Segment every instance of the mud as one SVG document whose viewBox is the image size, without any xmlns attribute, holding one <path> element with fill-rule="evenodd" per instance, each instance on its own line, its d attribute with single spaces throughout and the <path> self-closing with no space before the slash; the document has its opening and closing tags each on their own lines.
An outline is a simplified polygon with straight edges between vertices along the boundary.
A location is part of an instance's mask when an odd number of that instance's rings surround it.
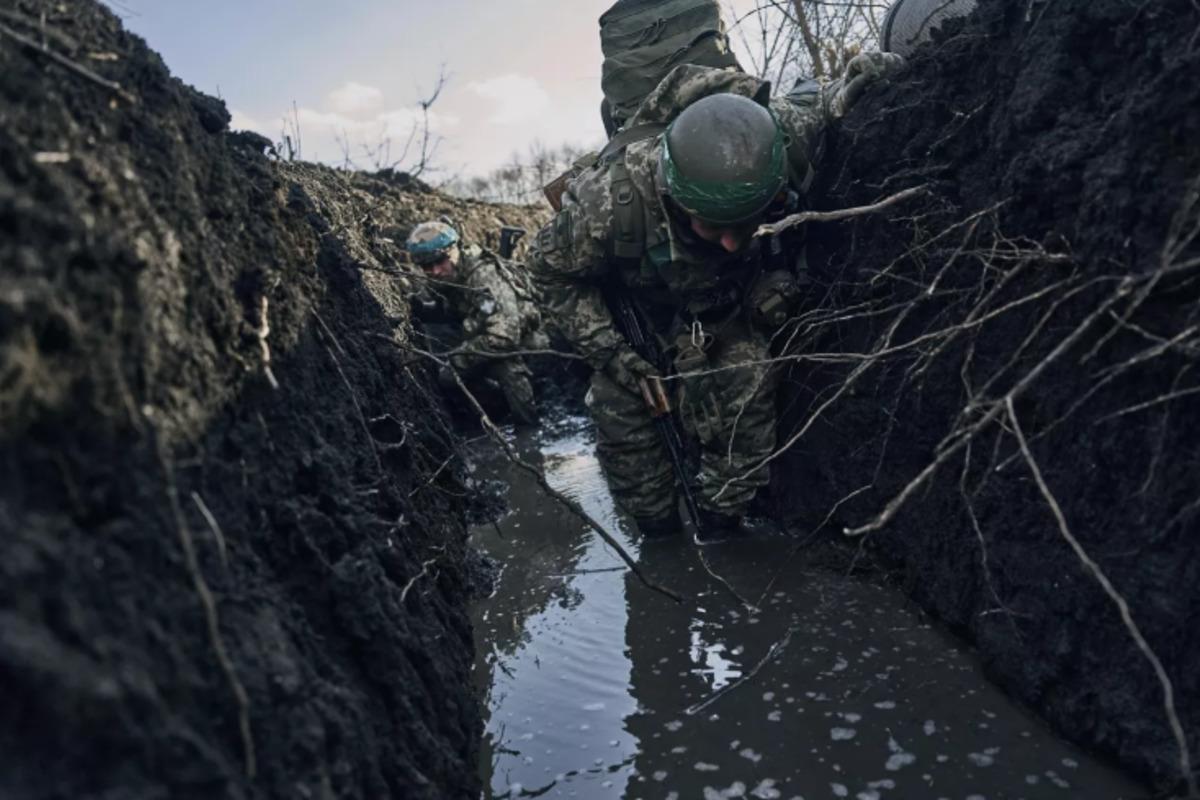
<svg viewBox="0 0 1200 800">
<path fill-rule="evenodd" d="M 477 242 L 504 223 L 534 226 L 531 211 L 443 199 L 401 175 L 361 176 L 269 159 L 258 136 L 228 133 L 225 107 L 171 78 L 161 60 L 97 3 L 9 2 L 0 21 L 122 89 L 116 92 L 0 35 L 0 638 L 0 795 L 6 798 L 305 797 L 444 797 L 477 795 L 478 705 L 470 690 L 471 632 L 464 605 L 470 586 L 464 562 L 469 484 L 458 463 L 445 411 L 423 359 L 411 350 L 410 284 L 397 244 L 418 219 L 450 213 Z"/>
<path fill-rule="evenodd" d="M 983 2 L 976 17 L 951 29 L 940 50 L 916 56 L 891 86 L 868 95 L 830 139 L 816 196 L 822 208 L 865 204 L 908 186 L 927 185 L 925 198 L 879 215 L 812 230 L 815 296 L 836 312 L 810 328 L 802 352 L 822 357 L 792 364 L 782 400 L 785 439 L 810 425 L 777 465 L 775 506 L 799 525 L 816 526 L 832 512 L 834 530 L 866 524 L 942 453 L 955 449 L 888 524 L 867 538 L 868 554 L 941 621 L 976 643 L 990 676 L 1067 736 L 1168 787 L 1181 781 L 1180 753 L 1168 724 L 1161 684 L 1110 600 L 1069 547 L 1025 460 L 1004 409 L 965 446 L 961 434 L 1015 390 L 1016 416 L 1069 528 L 1129 603 L 1133 619 L 1165 667 L 1193 756 L 1200 745 L 1200 641 L 1187 627 L 1200 605 L 1198 542 L 1200 409 L 1194 371 L 1200 289 L 1194 267 L 1200 244 L 1194 237 L 1200 214 L 1194 194 L 1200 174 L 1200 52 L 1195 45 L 1200 13 L 1192 2 Z"/>
</svg>

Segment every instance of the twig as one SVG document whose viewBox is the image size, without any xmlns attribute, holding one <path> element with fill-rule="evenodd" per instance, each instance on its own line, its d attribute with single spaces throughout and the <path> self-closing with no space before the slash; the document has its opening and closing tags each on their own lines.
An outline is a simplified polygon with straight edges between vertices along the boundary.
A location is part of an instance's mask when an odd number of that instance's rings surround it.
<svg viewBox="0 0 1200 800">
<path fill-rule="evenodd" d="M 438 549 L 438 555 L 431 559 L 423 561 L 421 569 L 418 574 L 414 575 L 406 584 L 402 589 L 400 597 L 400 604 L 404 603 L 409 592 L 417 581 L 428 573 L 429 567 L 441 559 L 445 552 L 445 546 Z"/>
<path fill-rule="evenodd" d="M 773 644 L 764 656 L 749 672 L 721 688 L 705 699 L 690 706 L 683 712 L 687 715 L 692 716 L 710 706 L 722 697 L 755 677 L 763 667 L 787 647 L 793 634 L 797 630 L 797 626 L 793 626 L 788 629 L 783 638 Z"/>
<path fill-rule="evenodd" d="M 72 72 L 113 92 L 131 104 L 137 104 L 137 98 L 118 83 L 104 78 L 93 71 L 17 32 L 3 23 L 0 23 L 0 33 L 43 55 Z"/>
<path fill-rule="evenodd" d="M 222 531 L 215 517 L 205 503 L 202 497 L 194 490 L 191 494 L 191 498 L 199 511 L 206 521 L 215 539 L 220 559 L 224 567 L 228 569 L 229 565 L 226 544 Z"/>
<path fill-rule="evenodd" d="M 1131 414 L 1184 397 L 1193 395 L 1200 394 L 1200 387 L 1192 387 L 1187 389 L 1174 391 L 1145 402 L 1114 412 L 1096 420 L 1093 424 L 1099 424 L 1115 418 Z"/>
<path fill-rule="evenodd" d="M 494 441 L 500 446 L 507 459 L 516 466 L 533 477 L 543 491 L 583 521 L 604 540 L 647 588 L 664 595 L 679 603 L 684 601 L 683 596 L 650 580 L 620 543 L 575 501 L 550 486 L 543 472 L 535 466 L 521 459 L 476 398 L 467 387 L 458 373 L 449 363 L 432 353 L 407 345 L 413 351 L 430 359 L 442 366 L 448 367 L 458 387 L 478 415 L 481 423 Z"/>
<path fill-rule="evenodd" d="M 992 404 L 992 408 L 984 414 L 966 430 L 949 434 L 938 447 L 939 453 L 931 463 L 897 494 L 873 520 L 864 525 L 843 531 L 846 536 L 860 536 L 880 529 L 890 522 L 913 494 L 947 461 L 960 451 L 982 430 L 1002 414 L 1005 401 L 1010 401 L 1024 393 L 1042 374 L 1046 369 L 1079 341 L 1085 332 L 1119 300 L 1127 295 L 1133 280 L 1125 279 L 1115 292 L 1069 334 L 1040 362 L 1035 366 L 1001 399 Z"/>
<path fill-rule="evenodd" d="M 323 345 L 349 393 L 369 446 L 377 469 L 381 474 L 385 471 L 377 449 L 364 412 L 362 408 L 355 390 L 343 369 L 334 351 L 327 345 Z M 325 333 L 336 347 L 341 350 L 340 345 L 314 310 L 314 316 L 324 329 Z"/>
<path fill-rule="evenodd" d="M 820 524 L 815 528 L 808 535 L 793 546 L 765 586 L 757 602 L 758 606 L 762 604 L 773 586 L 796 554 L 814 540 L 821 531 L 833 518 L 838 510 L 842 505 L 865 491 L 874 487 L 874 482 L 863 486 L 853 491 L 835 503 Z"/>
<path fill-rule="evenodd" d="M 258 327 L 255 333 L 260 345 L 264 373 L 272 389 L 278 390 L 280 386 L 271 369 L 271 355 L 268 343 L 268 339 L 270 332 L 268 309 L 269 305 L 267 295 L 260 297 Z"/>
<path fill-rule="evenodd" d="M 1190 751 L 1185 733 L 1175 707 L 1174 687 L 1161 661 L 1144 637 L 1132 616 L 1127 601 L 1115 588 L 1098 563 L 1091 558 L 1069 529 L 1064 513 L 1047 484 L 1038 465 L 1031 452 L 1019 422 L 1011 396 L 1006 399 L 1006 410 L 1013 431 L 1029 469 L 1054 516 L 1061 534 L 1084 566 L 1092 574 L 1103 590 L 1117 607 L 1123 623 L 1140 651 L 1150 664 L 1162 689 L 1164 710 L 1179 750 L 1179 766 L 1191 798 L 1200 797 L 1200 785 L 1192 771 Z"/>
<path fill-rule="evenodd" d="M 759 607 L 751 603 L 744 598 L 729 581 L 715 571 L 710 564 L 705 556 L 703 548 L 697 548 L 697 554 L 702 567 L 707 573 L 712 578 L 722 585 L 736 601 L 740 603 L 747 611 L 753 614 L 762 611 Z"/>
<path fill-rule="evenodd" d="M 204 611 L 210 643 L 219 664 L 226 677 L 238 707 L 239 727 L 243 743 L 245 772 L 248 779 L 253 780 L 257 773 L 255 747 L 250 724 L 248 694 L 239 679 L 220 632 L 218 612 L 216 602 L 201 572 L 192 537 L 181 508 L 173 470 L 162 443 L 156 433 L 155 438 L 158 456 L 165 480 L 165 492 L 185 558 L 185 564 Z"/>
<path fill-rule="evenodd" d="M 754 235 L 756 237 L 776 235 L 793 227 L 809 222 L 824 222 L 837 221 L 879 212 L 911 198 L 925 193 L 927 189 L 925 184 L 900 191 L 873 204 L 830 211 L 809 211 L 799 212 L 788 216 L 778 222 L 759 226 Z"/>
</svg>

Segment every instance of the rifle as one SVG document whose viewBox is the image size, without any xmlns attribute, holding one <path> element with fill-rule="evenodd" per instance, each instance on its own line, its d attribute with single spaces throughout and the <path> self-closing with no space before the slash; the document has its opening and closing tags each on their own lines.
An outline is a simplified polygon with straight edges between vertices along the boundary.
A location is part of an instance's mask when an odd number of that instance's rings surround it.
<svg viewBox="0 0 1200 800">
<path fill-rule="evenodd" d="M 670 401 L 661 378 L 640 378 L 639 387 L 670 460 L 683 495 L 685 506 L 698 535 L 702 536 L 702 525 L 699 510 L 689 483 L 685 448 L 678 419 L 670 405 Z M 647 336 L 644 320 L 627 292 L 618 289 L 610 292 L 610 301 L 618 328 L 637 354 L 658 369 L 662 374 L 666 374 L 668 365 L 661 350 L 653 336 Z"/>
</svg>

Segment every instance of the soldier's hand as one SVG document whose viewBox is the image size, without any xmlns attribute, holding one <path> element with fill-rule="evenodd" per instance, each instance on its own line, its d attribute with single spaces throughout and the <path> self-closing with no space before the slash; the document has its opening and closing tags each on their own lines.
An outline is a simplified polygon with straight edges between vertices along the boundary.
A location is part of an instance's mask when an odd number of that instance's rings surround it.
<svg viewBox="0 0 1200 800">
<path fill-rule="evenodd" d="M 834 117 L 841 118 L 860 97 L 868 85 L 886 79 L 906 62 L 899 54 L 887 52 L 866 52 L 855 56 L 848 62 L 842 78 L 841 85 L 836 91 L 831 102 L 831 111 Z"/>
<path fill-rule="evenodd" d="M 631 349 L 625 348 L 620 350 L 605 364 L 604 372 L 611 378 L 625 389 L 638 395 L 642 395 L 641 382 L 646 378 L 661 378 L 657 369 Z"/>
</svg>

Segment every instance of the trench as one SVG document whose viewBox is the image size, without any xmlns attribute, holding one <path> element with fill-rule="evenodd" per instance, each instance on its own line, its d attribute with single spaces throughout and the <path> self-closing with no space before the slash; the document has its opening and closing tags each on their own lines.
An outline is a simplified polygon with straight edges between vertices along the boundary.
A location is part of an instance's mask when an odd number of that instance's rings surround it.
<svg viewBox="0 0 1200 800">
<path fill-rule="evenodd" d="M 809 564 L 797 538 L 783 536 L 708 546 L 703 564 L 694 545 L 684 541 L 640 543 L 620 520 L 601 474 L 587 420 L 567 416 L 536 432 L 513 434 L 522 456 L 542 465 L 552 486 L 577 500 L 621 541 L 655 579 L 691 598 L 681 605 L 644 588 L 600 540 L 487 444 L 473 450 L 474 477 L 505 483 L 510 511 L 501 520 L 473 528 L 471 541 L 500 566 L 495 591 L 473 607 L 477 653 L 473 676 L 486 710 L 480 765 L 485 797 L 658 798 L 957 798 L 963 800 L 1145 797 L 1144 787 L 1053 734 L 988 681 L 972 651 L 932 621 L 897 589 Z M 750 610 L 713 576 L 719 576 L 759 610 Z"/>
</svg>

